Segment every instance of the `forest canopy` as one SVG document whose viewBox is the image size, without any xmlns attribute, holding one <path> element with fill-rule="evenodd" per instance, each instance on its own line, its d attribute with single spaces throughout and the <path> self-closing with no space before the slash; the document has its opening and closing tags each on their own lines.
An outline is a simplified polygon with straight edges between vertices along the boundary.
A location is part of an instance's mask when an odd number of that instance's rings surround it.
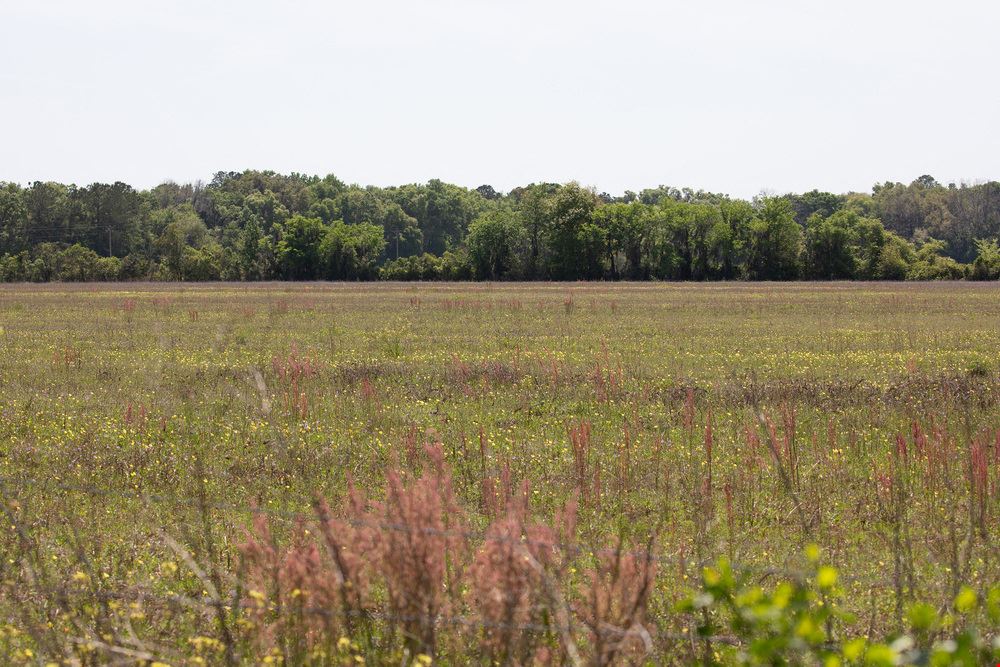
<svg viewBox="0 0 1000 667">
<path fill-rule="evenodd" d="M 502 194 L 487 184 L 471 190 L 441 181 L 386 187 L 348 185 L 336 178 L 258 171 L 218 172 L 209 184 L 165 183 L 144 191 L 120 182 L 82 187 L 51 182 L 0 183 L 0 281 L 237 280 L 910 280 L 1000 279 L 1000 183 L 944 185 L 925 175 L 908 184 L 887 182 L 875 185 L 870 193 L 834 194 L 817 190 L 743 200 L 705 191 L 663 186 L 613 196 L 574 184 L 533 183 Z"/>
</svg>

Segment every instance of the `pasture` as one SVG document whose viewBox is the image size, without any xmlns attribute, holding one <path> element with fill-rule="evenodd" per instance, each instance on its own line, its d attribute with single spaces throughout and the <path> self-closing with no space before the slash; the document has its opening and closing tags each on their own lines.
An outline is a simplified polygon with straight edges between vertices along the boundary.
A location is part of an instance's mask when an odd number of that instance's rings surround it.
<svg viewBox="0 0 1000 667">
<path fill-rule="evenodd" d="M 680 663 L 736 660 L 747 644 L 724 623 L 727 611 L 690 603 L 706 585 L 703 568 L 725 558 L 746 585 L 771 590 L 781 581 L 807 579 L 817 561 L 837 569 L 836 582 L 820 582 L 843 612 L 812 642 L 822 650 L 856 637 L 880 640 L 910 629 L 916 607 L 938 614 L 927 642 L 976 626 L 995 633 L 987 591 L 1000 580 L 1000 288 L 994 284 L 577 284 L 281 284 L 0 285 L 0 471 L 4 520 L 0 646 L 12 660 L 34 664 L 40 655 L 63 664 L 390 663 L 505 663 L 620 662 Z M 974 591 L 978 601 L 956 616 L 956 599 Z"/>
</svg>

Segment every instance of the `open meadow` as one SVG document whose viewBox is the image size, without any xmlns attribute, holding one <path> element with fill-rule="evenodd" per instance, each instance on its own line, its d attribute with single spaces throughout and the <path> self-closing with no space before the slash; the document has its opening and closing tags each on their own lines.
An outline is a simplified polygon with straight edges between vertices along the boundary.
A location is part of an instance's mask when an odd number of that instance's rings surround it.
<svg viewBox="0 0 1000 667">
<path fill-rule="evenodd" d="M 894 664 L 947 638 L 965 638 L 945 649 L 984 661 L 999 622 L 1000 540 L 1000 287 L 995 284 L 774 283 L 658 284 L 305 284 L 0 285 L 0 485 L 4 530 L 0 543 L 0 651 L 13 663 L 54 664 L 491 664 L 730 663 L 774 650 L 808 664 Z"/>
</svg>

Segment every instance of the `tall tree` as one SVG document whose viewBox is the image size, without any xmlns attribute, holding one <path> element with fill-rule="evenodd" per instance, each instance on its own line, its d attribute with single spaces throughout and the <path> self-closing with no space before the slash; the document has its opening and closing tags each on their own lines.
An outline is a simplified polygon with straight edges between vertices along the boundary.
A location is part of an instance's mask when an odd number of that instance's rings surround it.
<svg viewBox="0 0 1000 667">
<path fill-rule="evenodd" d="M 383 252 L 386 243 L 382 228 L 377 225 L 362 223 L 349 225 L 337 219 L 329 225 L 318 249 L 324 278 L 336 280 L 347 280 L 370 279 L 376 276 L 376 266 Z"/>
<path fill-rule="evenodd" d="M 563 187 L 553 196 L 546 233 L 546 241 L 550 251 L 549 270 L 551 276 L 558 280 L 569 280 L 592 276 L 599 273 L 597 264 L 602 256 L 603 239 L 599 227 L 593 224 L 593 215 L 597 201 L 597 195 L 574 182 Z"/>
<path fill-rule="evenodd" d="M 288 219 L 283 226 L 281 237 L 277 245 L 277 259 L 284 272 L 286 280 L 315 280 L 320 275 L 320 243 L 328 230 L 320 219 L 296 215 Z"/>
<path fill-rule="evenodd" d="M 772 197 L 765 199 L 749 225 L 749 243 L 747 265 L 747 273 L 749 278 L 757 280 L 791 280 L 798 277 L 802 230 L 794 218 L 794 213 L 789 202 L 783 198 Z"/>
<path fill-rule="evenodd" d="M 806 222 L 804 238 L 803 263 L 803 275 L 807 278 L 829 280 L 853 278 L 856 270 L 855 258 L 852 248 L 854 244 L 854 236 L 853 221 L 849 215 L 825 217 L 820 213 L 813 213 Z"/>
<path fill-rule="evenodd" d="M 476 277 L 494 280 L 508 277 L 526 239 L 526 234 L 523 223 L 519 215 L 508 209 L 502 209 L 483 214 L 470 225 L 466 241 L 470 258 Z"/>
<path fill-rule="evenodd" d="M 142 246 L 142 229 L 143 201 L 139 194 L 127 184 L 120 182 L 109 184 L 96 183 L 81 191 L 82 198 L 93 235 L 93 247 L 100 253 L 109 256 L 123 256 Z"/>
<path fill-rule="evenodd" d="M 14 183 L 0 183 L 0 255 L 7 253 L 15 253 L 28 248 L 26 240 L 26 233 L 28 225 L 28 212 L 20 186 Z"/>
<path fill-rule="evenodd" d="M 553 197 L 559 190 L 561 186 L 554 184 L 532 184 L 511 192 L 512 199 L 518 204 L 522 214 L 529 246 L 524 275 L 531 280 L 545 277 L 548 266 L 548 250 L 546 246 L 546 239 L 548 227 L 551 217 L 550 211 Z"/>
<path fill-rule="evenodd" d="M 635 200 L 630 203 L 614 203 L 599 207 L 595 212 L 594 217 L 598 224 L 605 229 L 607 241 L 607 259 L 612 278 L 625 277 L 634 280 L 643 277 L 642 248 L 649 229 L 649 209 Z"/>
</svg>

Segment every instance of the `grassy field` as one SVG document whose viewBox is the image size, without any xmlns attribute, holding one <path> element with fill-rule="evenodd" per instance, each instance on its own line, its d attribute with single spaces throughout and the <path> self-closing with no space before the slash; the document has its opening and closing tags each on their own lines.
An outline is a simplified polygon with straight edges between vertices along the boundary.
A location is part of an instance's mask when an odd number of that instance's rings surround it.
<svg viewBox="0 0 1000 667">
<path fill-rule="evenodd" d="M 836 568 L 838 617 L 816 646 L 856 637 L 886 638 L 912 625 L 914 604 L 925 603 L 941 616 L 927 641 L 955 634 L 972 623 L 996 631 L 985 604 L 988 587 L 1000 581 L 1000 359 L 1000 287 L 993 284 L 399 284 L 0 286 L 0 459 L 5 523 L 1 647 L 12 660 L 186 664 L 435 661 L 444 663 L 573 661 L 682 663 L 738 660 L 747 645 L 724 623 L 727 611 L 689 604 L 703 586 L 703 566 L 726 557 L 746 584 L 767 590 L 816 570 L 807 552 Z M 961 617 L 951 613 L 967 586 L 985 601 Z M 317 528 L 316 496 L 328 499 L 335 519 Z M 371 498 L 343 510 L 350 486 Z M 617 643 L 603 643 L 597 626 L 621 629 Z M 358 562 L 335 563 L 338 548 Z"/>
</svg>

